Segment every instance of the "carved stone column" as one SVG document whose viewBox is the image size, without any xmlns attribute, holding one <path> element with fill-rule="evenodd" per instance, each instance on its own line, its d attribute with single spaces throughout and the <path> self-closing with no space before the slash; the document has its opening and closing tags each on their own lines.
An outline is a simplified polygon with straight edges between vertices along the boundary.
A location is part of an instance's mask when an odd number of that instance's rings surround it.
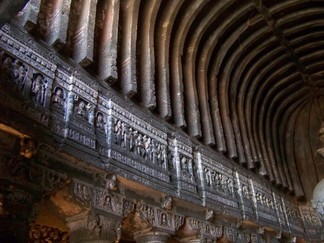
<svg viewBox="0 0 324 243">
<path fill-rule="evenodd" d="M 182 238 L 180 241 L 180 242 L 187 243 L 205 243 L 206 241 L 207 240 L 200 238 L 202 237 L 197 236 L 193 236 L 193 237 Z"/>
<path fill-rule="evenodd" d="M 134 237 L 136 241 L 136 243 L 148 243 L 146 242 L 155 243 L 162 243 L 167 242 L 168 238 L 169 238 L 169 234 L 164 232 L 158 231 L 139 231 L 141 232 L 136 232 L 134 235 Z"/>
<path fill-rule="evenodd" d="M 221 237 L 222 233 L 222 227 L 220 226 L 215 225 L 208 221 L 202 221 L 192 218 L 186 218 L 185 224 L 184 225 L 178 233 L 178 238 L 180 242 L 184 242 L 197 243 L 206 243 L 215 242 L 217 238 Z"/>
<path fill-rule="evenodd" d="M 29 230 L 29 223 L 33 221 L 37 214 L 37 205 L 35 204 L 34 197 L 31 193 L 17 188 L 12 187 L 5 190 L 1 187 L 0 200 L 0 242 L 27 242 Z"/>
<path fill-rule="evenodd" d="M 107 217 L 98 214 L 93 211 L 89 212 L 85 212 L 67 219 L 67 224 L 71 230 L 70 235 L 70 243 L 76 242 L 89 243 L 87 242 L 104 243 L 114 243 L 119 241 L 121 232 L 121 226 L 120 219 L 115 217 Z"/>
<path fill-rule="evenodd" d="M 16 136 L 0 130 L 0 207 L 0 242 L 26 242 L 28 238 L 29 228 L 29 223 L 33 222 L 37 214 L 37 202 L 41 197 L 41 189 L 39 185 L 40 184 L 41 172 L 35 167 L 33 162 L 31 159 L 35 154 L 35 141 L 29 138 L 25 138 L 21 140 Z"/>
</svg>

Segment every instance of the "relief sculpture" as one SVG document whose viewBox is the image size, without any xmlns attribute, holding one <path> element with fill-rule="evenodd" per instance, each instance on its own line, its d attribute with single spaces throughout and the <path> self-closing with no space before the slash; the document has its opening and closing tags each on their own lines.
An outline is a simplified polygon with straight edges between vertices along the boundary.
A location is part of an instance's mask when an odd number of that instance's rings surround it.
<svg viewBox="0 0 324 243">
<path fill-rule="evenodd" d="M 27 78 L 27 74 L 28 70 L 26 66 L 22 63 L 20 61 L 16 60 L 14 63 L 13 69 L 14 81 L 16 85 L 19 92 L 22 92 L 25 86 L 25 85 Z"/>
<path fill-rule="evenodd" d="M 114 144 L 119 146 L 135 155 L 140 157 L 147 161 L 166 169 L 167 165 L 168 157 L 167 146 L 161 143 L 155 139 L 143 133 L 138 131 L 124 122 L 118 119 L 113 119 L 114 128 L 113 129 L 113 138 Z"/>
<path fill-rule="evenodd" d="M 63 89 L 60 87 L 56 87 L 54 90 L 54 92 L 52 96 L 52 100 L 51 98 L 52 103 L 54 106 L 55 107 L 61 109 L 64 107 L 65 98 Z"/>
<path fill-rule="evenodd" d="M 215 171 L 208 167 L 205 167 L 204 170 L 205 178 L 205 182 L 207 187 L 214 188 L 223 193 L 231 196 L 235 196 L 234 191 L 235 187 L 234 186 L 234 182 L 233 178 L 231 178 L 219 172 Z"/>
<path fill-rule="evenodd" d="M 38 73 L 34 73 L 32 80 L 31 93 L 31 97 L 35 103 L 40 105 L 43 106 L 45 105 L 45 99 L 48 82 L 47 80 L 42 74 Z"/>
</svg>

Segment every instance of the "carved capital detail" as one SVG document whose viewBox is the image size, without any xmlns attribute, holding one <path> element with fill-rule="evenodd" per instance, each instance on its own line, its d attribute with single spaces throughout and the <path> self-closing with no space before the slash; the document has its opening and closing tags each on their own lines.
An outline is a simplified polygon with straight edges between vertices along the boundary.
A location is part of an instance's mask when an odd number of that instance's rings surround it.
<svg viewBox="0 0 324 243">
<path fill-rule="evenodd" d="M 76 215 L 67 219 L 67 224 L 71 231 L 71 242 L 78 242 L 82 240 L 109 240 L 113 242 L 117 241 L 118 242 L 121 236 L 121 223 L 120 219 L 113 216 L 99 214 L 93 210 L 89 211 L 86 211 L 78 215 Z"/>
</svg>

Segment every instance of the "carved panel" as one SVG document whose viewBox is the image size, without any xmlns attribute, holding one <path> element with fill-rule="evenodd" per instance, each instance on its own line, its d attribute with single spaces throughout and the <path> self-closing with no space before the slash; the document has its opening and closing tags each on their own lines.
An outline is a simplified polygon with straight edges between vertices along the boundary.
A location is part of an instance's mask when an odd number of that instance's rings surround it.
<svg viewBox="0 0 324 243">
<path fill-rule="evenodd" d="M 76 199 L 82 203 L 89 206 L 93 204 L 93 199 L 94 191 L 93 187 L 89 184 L 87 184 L 84 182 L 77 180 L 76 179 L 73 183 L 73 193 Z"/>
<path fill-rule="evenodd" d="M 145 204 L 141 203 L 138 208 L 139 211 L 143 218 L 147 220 L 147 221 L 150 225 L 158 228 L 165 232 L 174 232 L 182 226 L 184 222 L 184 216 L 177 214 L 173 212 L 163 210 L 159 208 L 155 207 Z"/>
<path fill-rule="evenodd" d="M 253 201 L 253 195 L 252 184 L 251 179 L 245 176 L 240 174 L 237 172 L 235 172 L 236 178 L 236 183 L 238 188 L 237 191 L 237 195 L 240 200 L 240 206 L 242 213 L 243 219 L 245 220 L 252 219 L 256 217 L 256 207 Z"/>
<path fill-rule="evenodd" d="M 282 231 L 288 231 L 288 226 L 287 221 L 285 215 L 284 209 L 282 203 L 281 198 L 279 194 L 273 192 L 274 206 L 276 210 L 276 214 Z"/>
<path fill-rule="evenodd" d="M 316 240 L 316 237 L 320 234 L 323 229 L 323 225 L 318 214 L 317 213 L 310 205 L 299 206 L 300 210 L 300 212 L 304 226 L 306 233 L 310 239 L 312 239 Z"/>
<path fill-rule="evenodd" d="M 115 214 L 121 216 L 123 215 L 123 200 L 120 195 L 117 195 L 112 193 L 108 193 L 108 192 L 103 190 L 97 189 L 96 192 L 96 197 L 94 206 L 97 208 L 107 212 Z"/>
<path fill-rule="evenodd" d="M 168 166 L 167 157 L 168 153 L 166 144 L 159 141 L 155 136 L 153 137 L 149 136 L 135 128 L 135 127 L 117 118 L 112 118 L 113 130 L 113 144 L 118 146 L 128 153 L 132 155 L 133 157 L 140 158 L 148 162 L 166 170 Z"/>
<path fill-rule="evenodd" d="M 233 228 L 229 227 L 224 227 L 224 236 L 229 240 L 233 242 L 237 242 L 238 234 L 237 230 Z"/>
<path fill-rule="evenodd" d="M 254 199 L 257 210 L 258 221 L 261 222 L 266 222 L 279 229 L 280 228 L 278 219 L 276 215 L 276 212 L 271 190 L 268 188 L 263 186 L 258 182 L 253 182 L 254 194 Z"/>
<path fill-rule="evenodd" d="M 282 202 L 285 212 L 286 217 L 288 222 L 288 225 L 292 233 L 297 232 L 304 233 L 304 229 L 300 214 L 298 206 L 288 200 L 284 200 L 284 198 L 282 198 Z"/>
<path fill-rule="evenodd" d="M 125 217 L 129 215 L 130 213 L 134 212 L 135 208 L 135 203 L 129 200 L 125 199 L 123 201 L 123 216 Z"/>
</svg>

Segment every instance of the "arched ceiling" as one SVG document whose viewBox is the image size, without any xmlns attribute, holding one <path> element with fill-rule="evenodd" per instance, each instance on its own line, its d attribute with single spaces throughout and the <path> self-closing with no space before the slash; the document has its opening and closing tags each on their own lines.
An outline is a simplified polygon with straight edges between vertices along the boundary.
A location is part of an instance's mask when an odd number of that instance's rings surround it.
<svg viewBox="0 0 324 243">
<path fill-rule="evenodd" d="M 35 37 L 54 47 L 64 58 L 70 58 L 105 84 L 109 85 L 175 126 L 180 128 L 206 145 L 211 147 L 245 167 L 266 178 L 275 185 L 293 193 L 298 197 L 311 197 L 311 191 L 324 174 L 323 160 L 316 153 L 319 143 L 318 130 L 323 119 L 324 103 L 324 1 L 298 0 L 226 0 L 221 1 L 209 0 L 88 0 L 31 0 L 16 22 L 29 31 Z"/>
</svg>

